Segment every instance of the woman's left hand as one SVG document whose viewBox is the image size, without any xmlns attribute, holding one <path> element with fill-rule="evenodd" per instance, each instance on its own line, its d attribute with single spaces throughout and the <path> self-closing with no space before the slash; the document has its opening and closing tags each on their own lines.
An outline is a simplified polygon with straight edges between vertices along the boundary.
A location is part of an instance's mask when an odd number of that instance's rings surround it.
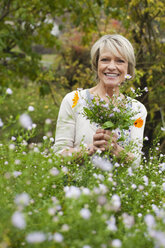
<svg viewBox="0 0 165 248">
<path fill-rule="evenodd" d="M 99 149 L 102 151 L 109 150 L 115 155 L 118 156 L 118 154 L 124 149 L 118 145 L 117 141 L 118 135 L 109 130 L 99 129 L 97 129 L 95 135 L 93 137 L 93 146 L 95 151 Z"/>
</svg>

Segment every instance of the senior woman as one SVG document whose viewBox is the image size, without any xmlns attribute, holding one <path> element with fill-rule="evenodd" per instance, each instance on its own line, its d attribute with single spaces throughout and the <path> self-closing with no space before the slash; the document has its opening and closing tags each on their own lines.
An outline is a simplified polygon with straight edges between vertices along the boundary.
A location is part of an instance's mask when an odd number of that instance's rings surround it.
<svg viewBox="0 0 165 248">
<path fill-rule="evenodd" d="M 109 150 L 110 145 L 114 147 L 111 150 L 112 154 L 119 157 L 121 152 L 125 147 L 118 142 L 118 129 L 113 132 L 99 128 L 97 125 L 93 124 L 82 115 L 83 103 L 82 105 L 80 100 L 75 107 L 74 102 L 82 98 L 90 102 L 93 94 L 93 96 L 98 96 L 108 102 L 108 95 L 113 101 L 114 97 L 126 98 L 127 97 L 120 93 L 120 86 L 125 80 L 127 74 L 134 76 L 135 62 L 134 50 L 130 42 L 124 37 L 115 33 L 114 35 L 105 35 L 95 42 L 91 50 L 91 57 L 92 67 L 96 75 L 98 82 L 95 87 L 88 89 L 81 90 L 76 92 L 74 91 L 67 94 L 62 101 L 58 117 L 56 131 L 55 143 L 54 147 L 56 152 L 66 155 L 81 151 L 80 145 L 83 140 L 89 154 L 90 155 L 94 154 L 98 149 L 102 151 Z M 135 158 L 136 162 L 139 163 L 143 139 L 143 135 L 147 111 L 143 104 L 136 100 L 131 99 L 131 109 L 134 111 L 139 111 L 135 118 L 140 118 L 143 123 L 141 129 L 133 125 L 128 130 L 127 140 L 137 143 L 136 150 L 128 154 L 128 158 L 132 159 Z"/>
</svg>

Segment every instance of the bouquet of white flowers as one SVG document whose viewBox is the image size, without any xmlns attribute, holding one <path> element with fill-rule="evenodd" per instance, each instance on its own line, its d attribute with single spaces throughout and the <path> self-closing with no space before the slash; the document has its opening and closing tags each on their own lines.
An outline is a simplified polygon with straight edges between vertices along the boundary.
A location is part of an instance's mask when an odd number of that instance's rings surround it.
<svg viewBox="0 0 165 248">
<path fill-rule="evenodd" d="M 87 105 L 83 108 L 83 116 L 90 120 L 91 124 L 92 123 L 98 124 L 101 128 L 105 129 L 114 130 L 118 128 L 122 131 L 124 130 L 128 130 L 130 126 L 134 125 L 135 119 L 135 111 L 133 112 L 131 108 L 131 98 L 127 97 L 123 97 L 119 96 L 119 97 L 114 96 L 112 100 L 107 94 L 107 100 L 109 101 L 106 101 L 97 96 L 97 97 L 92 96 L 89 103 L 89 101 L 88 100 Z"/>
</svg>

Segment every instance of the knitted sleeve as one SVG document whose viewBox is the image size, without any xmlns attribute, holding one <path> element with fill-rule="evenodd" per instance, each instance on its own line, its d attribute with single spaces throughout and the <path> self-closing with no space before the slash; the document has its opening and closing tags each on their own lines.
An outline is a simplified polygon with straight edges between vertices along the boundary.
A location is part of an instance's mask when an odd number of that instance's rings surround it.
<svg viewBox="0 0 165 248">
<path fill-rule="evenodd" d="M 56 130 L 55 143 L 54 148 L 55 152 L 61 153 L 64 149 L 71 148 L 74 146 L 75 132 L 75 122 L 76 122 L 74 113 L 72 107 L 73 102 L 72 101 L 73 95 L 74 97 L 73 92 L 71 92 L 66 95 L 62 101 L 59 112 L 57 121 Z"/>
</svg>

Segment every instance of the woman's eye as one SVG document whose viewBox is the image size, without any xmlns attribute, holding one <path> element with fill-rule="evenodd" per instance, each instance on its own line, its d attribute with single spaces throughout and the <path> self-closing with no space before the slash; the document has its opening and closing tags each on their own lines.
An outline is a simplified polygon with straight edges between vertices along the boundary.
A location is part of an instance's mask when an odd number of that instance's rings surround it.
<svg viewBox="0 0 165 248">
<path fill-rule="evenodd" d="M 121 63 L 125 63 L 125 61 L 121 59 L 118 59 L 117 62 Z"/>
<path fill-rule="evenodd" d="M 105 58 L 102 58 L 101 61 L 107 61 L 109 59 Z"/>
</svg>

